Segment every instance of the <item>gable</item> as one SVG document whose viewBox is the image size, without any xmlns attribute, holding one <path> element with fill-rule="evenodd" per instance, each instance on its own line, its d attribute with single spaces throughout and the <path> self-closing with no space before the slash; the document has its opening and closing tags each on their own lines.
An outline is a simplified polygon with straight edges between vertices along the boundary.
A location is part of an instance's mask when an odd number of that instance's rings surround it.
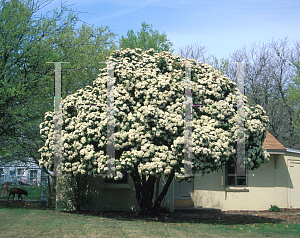
<svg viewBox="0 0 300 238">
<path fill-rule="evenodd" d="M 275 150 L 286 151 L 286 147 L 281 144 L 271 133 L 267 131 L 267 134 L 265 139 L 263 143 L 263 148 L 265 148 L 267 150 L 273 150 L 271 151 Z"/>
</svg>

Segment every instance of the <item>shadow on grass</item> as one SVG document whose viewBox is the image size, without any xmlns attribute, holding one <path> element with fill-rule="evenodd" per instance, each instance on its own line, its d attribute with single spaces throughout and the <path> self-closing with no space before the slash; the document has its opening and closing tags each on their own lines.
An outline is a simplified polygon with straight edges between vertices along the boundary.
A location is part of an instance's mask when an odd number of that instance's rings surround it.
<svg viewBox="0 0 300 238">
<path fill-rule="evenodd" d="M 43 205 L 40 201 L 36 202 L 30 202 L 19 200 L 12 200 L 6 201 L 0 201 L 0 209 L 3 208 L 20 209 L 34 209 L 45 210 L 47 209 L 44 204 Z M 51 210 L 53 210 L 52 208 Z"/>
<path fill-rule="evenodd" d="M 65 212 L 63 213 L 78 214 L 83 215 L 104 217 L 111 218 L 118 220 L 124 220 L 131 221 L 136 220 L 155 221 L 171 223 L 183 223 L 187 222 L 188 223 L 222 225 L 252 224 L 257 223 L 270 223 L 277 224 L 285 221 L 281 219 L 270 218 L 262 216 L 249 215 L 237 214 L 229 214 L 219 213 L 213 214 L 209 213 L 193 214 L 173 213 L 167 214 L 160 214 L 160 216 L 149 217 L 145 217 L 139 216 L 137 212 L 112 212 L 114 211 L 108 212 L 82 212 L 74 211 L 72 212 Z"/>
<path fill-rule="evenodd" d="M 70 212 L 62 211 L 57 211 L 43 207 L 41 203 L 32 203 L 21 201 L 12 201 L 6 202 L 0 201 L 0 209 L 3 208 L 17 209 L 22 208 L 31 209 L 48 210 L 52 213 L 60 213 L 75 214 L 83 216 L 91 216 L 104 217 L 119 220 L 130 221 L 134 221 L 136 220 L 171 223 L 188 223 L 201 224 L 224 225 L 230 225 L 262 223 L 278 224 L 284 221 L 284 219 L 277 218 L 273 218 L 262 216 L 246 214 L 235 214 L 215 213 L 165 213 L 158 216 L 149 217 L 145 217 L 139 216 L 137 212 L 117 212 L 113 211 L 109 212 L 85 211 L 74 211 Z"/>
</svg>

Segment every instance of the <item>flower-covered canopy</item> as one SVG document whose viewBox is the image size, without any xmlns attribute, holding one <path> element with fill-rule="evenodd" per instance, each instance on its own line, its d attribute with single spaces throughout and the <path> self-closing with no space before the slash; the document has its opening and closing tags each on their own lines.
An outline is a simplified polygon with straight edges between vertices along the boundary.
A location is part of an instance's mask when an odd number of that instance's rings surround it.
<svg viewBox="0 0 300 238">
<path fill-rule="evenodd" d="M 141 49 L 126 49 L 119 51 L 114 51 L 107 61 L 115 62 L 114 68 L 115 86 L 114 92 L 115 124 L 114 130 L 115 134 L 114 144 L 116 152 L 116 172 L 123 168 L 130 172 L 136 168 L 140 175 L 167 176 L 174 170 L 176 179 L 181 179 L 185 173 L 184 166 L 185 94 L 185 62 L 179 55 L 173 55 L 168 52 L 157 53 L 152 49 L 143 52 Z M 192 109 L 192 144 L 193 172 L 201 171 L 206 174 L 217 169 L 227 161 L 232 162 L 236 160 L 236 132 L 237 112 L 236 105 L 237 91 L 236 84 L 230 79 L 222 75 L 208 64 L 191 65 L 192 94 L 193 104 L 203 105 Z M 80 173 L 87 173 L 92 175 L 105 174 L 107 169 L 107 104 L 107 69 L 102 69 L 97 79 L 93 82 L 93 86 L 88 86 L 67 97 L 63 100 L 63 114 L 62 137 L 63 141 L 62 164 L 63 173 L 75 174 Z M 249 107 L 244 95 L 245 109 L 245 131 L 246 169 L 254 169 L 268 161 L 269 155 L 262 146 L 266 133 L 269 120 L 261 106 Z M 39 150 L 41 154 L 40 165 L 53 170 L 53 152 L 54 124 L 53 120 L 54 112 L 46 112 L 44 121 L 40 126 L 41 136 L 46 139 L 45 145 Z"/>
</svg>

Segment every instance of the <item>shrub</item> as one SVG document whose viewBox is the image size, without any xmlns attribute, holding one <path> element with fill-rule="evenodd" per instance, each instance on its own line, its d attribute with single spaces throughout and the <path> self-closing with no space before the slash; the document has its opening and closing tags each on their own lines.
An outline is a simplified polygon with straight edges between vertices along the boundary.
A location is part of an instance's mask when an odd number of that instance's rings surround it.
<svg viewBox="0 0 300 238">
<path fill-rule="evenodd" d="M 269 205 L 272 207 L 268 210 L 271 212 L 280 212 L 281 210 L 278 206 L 274 205 Z"/>
</svg>

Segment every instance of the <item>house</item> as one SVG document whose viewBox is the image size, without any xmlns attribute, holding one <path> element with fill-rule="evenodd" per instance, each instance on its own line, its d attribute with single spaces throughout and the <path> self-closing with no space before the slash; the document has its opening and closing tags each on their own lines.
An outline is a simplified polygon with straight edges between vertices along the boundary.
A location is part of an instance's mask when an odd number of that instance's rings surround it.
<svg viewBox="0 0 300 238">
<path fill-rule="evenodd" d="M 213 172 L 204 176 L 196 176 L 193 182 L 185 182 L 182 184 L 174 183 L 174 206 L 188 206 L 219 209 L 223 211 L 230 210 L 268 210 L 271 205 L 276 205 L 281 208 L 300 208 L 300 151 L 295 149 L 285 148 L 271 133 L 267 133 L 263 146 L 270 155 L 270 159 L 268 163 L 262 165 L 257 169 L 253 171 L 246 171 L 246 176 L 242 177 L 232 176 L 228 176 L 228 174 L 235 174 L 235 169 L 233 166 L 233 171 L 223 166 L 222 170 Z"/>
<path fill-rule="evenodd" d="M 230 210 L 266 210 L 270 208 L 270 205 L 276 205 L 281 208 L 300 208 L 300 150 L 286 148 L 273 136 L 268 131 L 263 146 L 271 156 L 269 162 L 265 164 L 253 171 L 247 171 L 245 177 L 228 176 L 228 174 L 235 174 L 234 168 L 226 166 L 219 170 L 202 176 L 201 173 L 197 174 L 191 182 L 185 182 L 179 183 L 175 180 L 172 182 L 162 205 L 168 208 L 171 212 L 177 207 L 192 207 L 215 208 L 223 211 Z M 113 210 L 132 211 L 138 211 L 139 207 L 136 200 L 134 184 L 130 176 L 125 176 L 123 181 L 110 181 L 101 177 L 91 178 L 90 191 L 93 197 L 92 205 L 86 210 L 105 211 Z M 160 185 L 160 191 L 165 181 L 163 178 Z M 58 198 L 62 199 L 63 193 Z"/>
<path fill-rule="evenodd" d="M 13 161 L 9 163 L 5 163 L 0 164 L 0 185 L 4 185 L 4 182 L 9 182 L 14 184 L 19 183 L 30 185 L 46 185 L 47 183 L 46 179 L 47 179 L 46 173 L 35 163 L 30 158 L 28 163 L 24 163 L 19 161 Z"/>
</svg>

